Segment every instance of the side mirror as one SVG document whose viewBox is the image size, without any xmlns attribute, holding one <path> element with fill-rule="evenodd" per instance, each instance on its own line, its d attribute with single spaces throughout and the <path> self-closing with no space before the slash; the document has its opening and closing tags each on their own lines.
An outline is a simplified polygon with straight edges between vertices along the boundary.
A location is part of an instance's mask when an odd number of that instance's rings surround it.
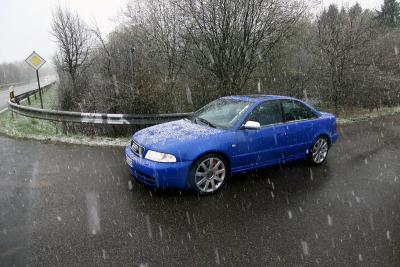
<svg viewBox="0 0 400 267">
<path fill-rule="evenodd" d="M 252 121 L 248 121 L 244 124 L 243 128 L 245 129 L 252 130 L 256 130 L 261 128 L 261 126 L 259 122 Z"/>
</svg>

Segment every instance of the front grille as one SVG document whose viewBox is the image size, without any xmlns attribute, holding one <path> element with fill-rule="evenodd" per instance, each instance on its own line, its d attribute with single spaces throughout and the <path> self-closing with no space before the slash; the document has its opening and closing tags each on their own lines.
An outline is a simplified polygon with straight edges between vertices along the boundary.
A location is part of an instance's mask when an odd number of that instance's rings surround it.
<svg viewBox="0 0 400 267">
<path fill-rule="evenodd" d="M 131 149 L 133 153 L 142 158 L 143 158 L 144 150 L 144 148 L 142 147 L 134 141 L 132 139 L 131 144 Z"/>
<path fill-rule="evenodd" d="M 155 178 L 145 174 L 139 171 L 136 171 L 135 174 L 136 179 L 145 184 L 151 186 L 155 186 L 156 184 L 156 180 Z"/>
</svg>

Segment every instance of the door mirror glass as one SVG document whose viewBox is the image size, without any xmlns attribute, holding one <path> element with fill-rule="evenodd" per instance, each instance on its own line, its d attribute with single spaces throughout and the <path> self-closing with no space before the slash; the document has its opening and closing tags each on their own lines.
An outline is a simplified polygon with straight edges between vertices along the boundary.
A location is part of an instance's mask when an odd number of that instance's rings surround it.
<svg viewBox="0 0 400 267">
<path fill-rule="evenodd" d="M 252 130 L 259 129 L 261 126 L 259 122 L 252 121 L 248 121 L 244 124 L 243 128 L 246 129 Z"/>
</svg>

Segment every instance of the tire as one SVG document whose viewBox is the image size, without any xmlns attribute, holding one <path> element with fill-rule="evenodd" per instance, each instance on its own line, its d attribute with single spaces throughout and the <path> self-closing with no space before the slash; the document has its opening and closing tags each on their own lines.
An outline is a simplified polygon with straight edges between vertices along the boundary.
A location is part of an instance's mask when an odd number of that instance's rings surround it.
<svg viewBox="0 0 400 267">
<path fill-rule="evenodd" d="M 330 148 L 329 143 L 326 137 L 322 136 L 321 136 L 314 142 L 310 150 L 309 157 L 309 162 L 313 165 L 319 165 L 323 164 L 326 160 L 328 155 L 329 149 Z"/>
<path fill-rule="evenodd" d="M 210 195 L 215 193 L 221 190 L 225 185 L 229 175 L 229 168 L 227 163 L 224 158 L 217 154 L 208 154 L 198 159 L 191 169 L 188 179 L 188 185 L 189 189 L 196 193 L 200 195 Z"/>
</svg>

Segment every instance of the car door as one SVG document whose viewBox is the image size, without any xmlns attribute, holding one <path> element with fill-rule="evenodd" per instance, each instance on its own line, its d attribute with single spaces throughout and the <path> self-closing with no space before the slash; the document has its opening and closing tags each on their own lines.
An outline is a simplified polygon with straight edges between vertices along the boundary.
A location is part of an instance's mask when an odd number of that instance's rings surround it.
<svg viewBox="0 0 400 267">
<path fill-rule="evenodd" d="M 304 156 L 307 152 L 311 145 L 315 129 L 314 129 L 316 114 L 310 109 L 302 103 L 298 101 L 289 99 L 281 100 L 282 110 L 285 126 L 284 155 L 285 159 L 288 158 L 288 159 L 293 158 Z"/>
<path fill-rule="evenodd" d="M 245 168 L 253 168 L 259 166 L 277 163 L 283 156 L 283 145 L 285 130 L 283 123 L 283 118 L 281 108 L 279 101 L 274 100 L 270 100 L 260 104 L 256 107 L 253 110 L 245 121 L 255 121 L 260 123 L 261 128 L 252 130 L 246 129 L 239 129 L 237 141 L 238 139 L 237 157 L 239 165 Z"/>
</svg>

